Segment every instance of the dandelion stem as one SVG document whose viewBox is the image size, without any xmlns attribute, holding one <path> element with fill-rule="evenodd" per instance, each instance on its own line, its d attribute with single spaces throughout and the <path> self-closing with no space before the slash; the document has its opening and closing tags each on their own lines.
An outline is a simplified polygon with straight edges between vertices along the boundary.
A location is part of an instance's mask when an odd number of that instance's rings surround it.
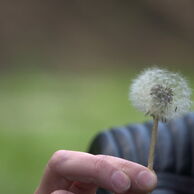
<svg viewBox="0 0 194 194">
<path fill-rule="evenodd" d="M 158 124 L 158 118 L 154 118 L 153 126 L 151 136 L 151 140 L 149 152 L 148 164 L 148 168 L 153 171 L 153 166 L 154 158 L 155 148 L 157 140 L 157 136 Z"/>
<path fill-rule="evenodd" d="M 151 139 L 149 153 L 148 163 L 148 167 L 151 171 L 155 171 L 153 170 L 154 156 L 155 150 L 157 139 L 158 123 L 159 119 L 154 117 L 153 121 L 153 125 L 151 135 Z M 147 193 L 150 194 L 151 194 L 151 192 Z"/>
</svg>

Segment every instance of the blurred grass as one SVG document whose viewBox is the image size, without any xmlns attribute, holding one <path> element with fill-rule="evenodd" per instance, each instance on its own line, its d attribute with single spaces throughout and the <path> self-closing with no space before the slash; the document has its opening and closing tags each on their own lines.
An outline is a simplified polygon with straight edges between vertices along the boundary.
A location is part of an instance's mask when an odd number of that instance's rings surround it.
<svg viewBox="0 0 194 194">
<path fill-rule="evenodd" d="M 114 126 L 130 123 L 141 122 L 146 119 L 143 114 L 138 112 L 133 108 L 128 100 L 128 89 L 130 81 L 137 74 L 136 70 L 131 71 L 122 70 L 112 72 L 110 71 L 85 73 L 83 72 L 54 72 L 12 73 L 1 75 L 0 82 L 0 151 L 1 155 L 0 160 L 0 193 L 6 193 L 23 194 L 32 193 L 38 184 L 45 165 L 47 161 L 54 151 L 61 149 L 66 149 L 86 151 L 89 144 L 93 137 L 101 130 Z M 188 72 L 189 79 L 194 83 L 192 76 Z"/>
</svg>

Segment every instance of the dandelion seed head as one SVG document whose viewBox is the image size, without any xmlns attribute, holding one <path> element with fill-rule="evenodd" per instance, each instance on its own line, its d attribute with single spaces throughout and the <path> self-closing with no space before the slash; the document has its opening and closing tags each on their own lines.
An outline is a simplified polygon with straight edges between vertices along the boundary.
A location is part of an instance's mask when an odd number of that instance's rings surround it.
<svg viewBox="0 0 194 194">
<path fill-rule="evenodd" d="M 181 76 L 177 73 L 173 73 L 169 71 L 164 69 L 154 68 L 150 68 L 141 73 L 132 83 L 129 94 L 130 99 L 136 108 L 143 112 L 147 115 L 149 115 L 162 121 L 166 121 L 182 115 L 183 114 L 189 111 L 192 103 L 190 97 L 191 99 L 191 90 L 188 85 L 186 80 Z"/>
</svg>

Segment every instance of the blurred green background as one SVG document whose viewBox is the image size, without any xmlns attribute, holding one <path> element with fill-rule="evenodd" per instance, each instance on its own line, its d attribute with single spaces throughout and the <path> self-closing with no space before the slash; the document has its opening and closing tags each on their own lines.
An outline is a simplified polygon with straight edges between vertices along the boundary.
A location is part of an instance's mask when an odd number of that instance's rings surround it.
<svg viewBox="0 0 194 194">
<path fill-rule="evenodd" d="M 128 100 L 128 91 L 131 80 L 144 68 L 155 65 L 180 72 L 186 76 L 191 86 L 194 85 L 193 71 L 194 55 L 194 41 L 193 34 L 194 30 L 192 6 L 185 0 L 185 5 L 187 14 L 181 17 L 178 11 L 183 7 L 179 0 L 175 6 L 166 5 L 164 1 L 158 1 L 158 4 L 146 3 L 139 1 L 135 3 L 115 1 L 100 1 L 96 2 L 84 1 L 50 1 L 44 2 L 21 0 L 17 2 L 13 1 L 0 1 L 0 22 L 1 27 L 0 36 L 0 145 L 0 193 L 7 193 L 22 194 L 33 193 L 39 182 L 45 165 L 52 153 L 59 149 L 66 149 L 86 151 L 93 137 L 100 131 L 113 126 L 123 125 L 129 123 L 143 122 L 149 118 L 134 109 Z"/>
</svg>

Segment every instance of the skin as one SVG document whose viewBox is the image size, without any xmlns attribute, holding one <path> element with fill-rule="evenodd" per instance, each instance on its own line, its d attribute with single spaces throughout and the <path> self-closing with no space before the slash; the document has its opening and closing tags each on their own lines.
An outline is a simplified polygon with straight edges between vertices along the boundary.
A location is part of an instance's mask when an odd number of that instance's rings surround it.
<svg viewBox="0 0 194 194">
<path fill-rule="evenodd" d="M 151 171 L 145 167 L 133 162 L 111 156 L 99 155 L 94 155 L 82 152 L 62 150 L 55 152 L 47 164 L 45 170 L 44 174 L 42 178 L 39 186 L 35 192 L 35 194 L 95 194 L 98 187 L 104 188 L 113 192 L 117 194 L 121 193 L 124 194 L 145 194 L 153 190 L 157 183 L 157 179 L 155 174 Z"/>
</svg>

